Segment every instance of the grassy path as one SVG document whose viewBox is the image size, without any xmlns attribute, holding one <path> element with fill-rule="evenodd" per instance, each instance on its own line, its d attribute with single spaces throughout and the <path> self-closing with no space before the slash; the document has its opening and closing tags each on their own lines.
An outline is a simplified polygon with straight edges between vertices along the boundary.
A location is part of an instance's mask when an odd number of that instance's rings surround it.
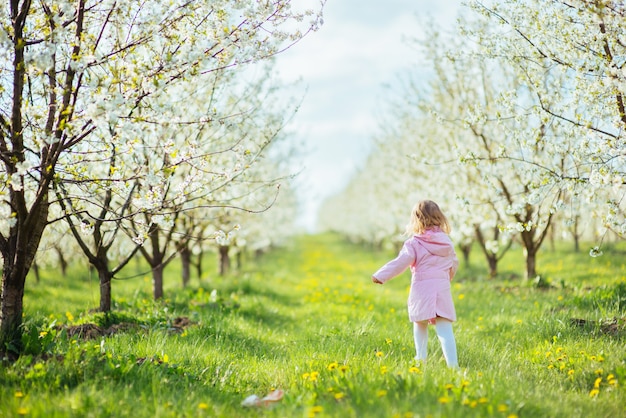
<svg viewBox="0 0 626 418">
<path fill-rule="evenodd" d="M 110 318 L 88 312 L 93 303 L 93 281 L 76 278 L 70 282 L 52 274 L 30 287 L 26 299 L 30 352 L 14 364 L 4 363 L 0 372 L 0 417 L 28 416 L 65 417 L 404 417 L 625 417 L 626 351 L 623 321 L 626 296 L 626 269 L 620 256 L 599 260 L 554 253 L 543 260 L 558 286 L 540 291 L 519 279 L 484 281 L 472 270 L 462 270 L 452 288 L 459 318 L 455 326 L 461 371 L 446 369 L 434 331 L 430 335 L 428 365 L 415 365 L 411 325 L 407 320 L 405 303 L 409 282 L 408 273 L 381 287 L 371 284 L 369 275 L 394 253 L 372 252 L 346 244 L 332 234 L 300 238 L 290 248 L 271 253 L 239 272 L 224 278 L 211 278 L 181 291 L 175 279 L 167 282 L 165 302 L 151 303 L 149 285 L 145 279 L 114 283 L 115 311 Z M 240 403 L 251 394 L 264 395 L 275 389 L 285 390 L 285 397 L 271 408 L 244 408 Z M 89 339 L 67 332 L 89 323 L 118 332 Z M 562 262 L 579 263 L 575 270 Z"/>
</svg>

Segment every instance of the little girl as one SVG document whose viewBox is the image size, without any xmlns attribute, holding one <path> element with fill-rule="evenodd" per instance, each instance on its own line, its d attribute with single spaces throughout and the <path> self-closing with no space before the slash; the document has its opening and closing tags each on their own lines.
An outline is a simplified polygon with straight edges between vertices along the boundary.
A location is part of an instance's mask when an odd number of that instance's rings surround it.
<svg viewBox="0 0 626 418">
<path fill-rule="evenodd" d="M 409 318 L 414 324 L 414 339 L 417 353 L 415 360 L 425 361 L 427 356 L 428 324 L 434 324 L 448 367 L 458 368 L 456 345 L 451 323 L 457 319 L 451 293 L 450 283 L 458 268 L 458 260 L 452 243 L 448 235 L 450 227 L 447 219 L 435 202 L 428 200 L 424 200 L 417 203 L 413 209 L 406 233 L 413 236 L 405 241 L 398 256 L 378 270 L 371 278 L 374 283 L 382 284 L 404 272 L 407 267 L 411 267 L 412 277 L 408 303 Z"/>
</svg>

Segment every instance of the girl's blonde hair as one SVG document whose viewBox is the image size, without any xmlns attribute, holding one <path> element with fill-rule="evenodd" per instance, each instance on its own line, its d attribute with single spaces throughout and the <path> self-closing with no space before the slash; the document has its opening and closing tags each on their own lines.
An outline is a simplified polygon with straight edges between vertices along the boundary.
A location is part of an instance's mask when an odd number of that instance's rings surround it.
<svg viewBox="0 0 626 418">
<path fill-rule="evenodd" d="M 415 204 L 412 211 L 409 224 L 407 225 L 406 232 L 407 235 L 418 234 L 422 234 L 428 229 L 434 227 L 439 227 L 446 233 L 450 233 L 450 226 L 448 220 L 436 203 L 430 200 L 423 200 Z"/>
</svg>

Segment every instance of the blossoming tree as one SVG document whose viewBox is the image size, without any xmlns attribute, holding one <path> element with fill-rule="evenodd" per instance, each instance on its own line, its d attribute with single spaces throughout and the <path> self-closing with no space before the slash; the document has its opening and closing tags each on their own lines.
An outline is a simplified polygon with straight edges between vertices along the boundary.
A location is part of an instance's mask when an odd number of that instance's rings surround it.
<svg viewBox="0 0 626 418">
<path fill-rule="evenodd" d="M 558 170 L 543 170 L 542 175 L 550 177 L 550 181 L 567 191 L 572 203 L 582 199 L 593 206 L 600 195 L 604 197 L 602 215 L 605 226 L 623 237 L 626 232 L 624 206 L 626 166 L 625 142 L 626 114 L 625 106 L 626 78 L 624 31 L 626 27 L 626 5 L 622 2 L 610 0 L 551 0 L 547 1 L 535 0 L 521 2 L 509 0 L 497 1 L 471 1 L 470 6 L 489 21 L 494 30 L 477 35 L 484 55 L 503 57 L 511 68 L 516 70 L 536 104 L 529 108 L 530 117 L 547 126 L 557 121 L 561 126 L 560 135 L 543 139 L 554 149 L 568 149 L 571 163 Z"/>
<path fill-rule="evenodd" d="M 168 167 L 130 164 L 149 145 L 144 141 L 157 141 L 159 121 L 181 121 L 201 123 L 207 115 L 200 116 L 191 108 L 172 107 L 169 99 L 182 85 L 201 81 L 203 76 L 267 58 L 292 44 L 320 23 L 320 17 L 311 11 L 292 13 L 290 1 L 254 2 L 210 1 L 158 2 L 67 0 L 45 1 L 16 0 L 0 5 L 0 66 L 0 168 L 2 203 L 0 207 L 0 251 L 3 260 L 2 295 L 0 310 L 0 349 L 11 346 L 18 350 L 25 281 L 49 218 L 52 186 L 83 185 L 84 201 L 89 201 L 89 192 L 111 188 L 112 195 L 129 196 L 128 189 L 134 188 L 144 194 L 135 202 L 134 211 L 116 214 L 118 218 L 160 211 L 160 201 L 149 185 Z M 74 213 L 82 211 L 76 202 Z"/>
</svg>

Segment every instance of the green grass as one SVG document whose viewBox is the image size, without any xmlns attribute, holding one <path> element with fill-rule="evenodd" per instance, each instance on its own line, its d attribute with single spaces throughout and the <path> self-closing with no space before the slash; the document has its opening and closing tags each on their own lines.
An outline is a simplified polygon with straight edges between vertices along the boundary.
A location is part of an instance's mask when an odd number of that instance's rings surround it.
<svg viewBox="0 0 626 418">
<path fill-rule="evenodd" d="M 472 255 L 472 267 L 462 267 L 452 287 L 459 319 L 455 326 L 461 371 L 447 369 L 433 329 L 430 334 L 428 364 L 415 365 L 411 326 L 405 314 L 409 272 L 381 287 L 370 283 L 371 273 L 396 254 L 392 252 L 374 252 L 348 244 L 332 234 L 299 238 L 290 248 L 269 253 L 256 262 L 249 261 L 241 271 L 222 278 L 212 275 L 182 290 L 176 266 L 166 272 L 165 301 L 152 302 L 148 276 L 113 282 L 114 312 L 107 316 L 90 312 L 98 304 L 97 281 L 86 269 L 76 269 L 68 279 L 46 271 L 40 283 L 28 282 L 25 300 L 25 331 L 26 353 L 13 363 L 4 362 L 0 371 L 0 417 L 29 416 L 62 417 L 479 417 L 620 417 L 626 408 L 626 359 L 625 340 L 626 270 L 623 247 L 618 246 L 598 259 L 568 252 L 567 246 L 542 252 L 538 266 L 549 287 L 538 288 L 522 278 L 523 262 L 520 250 L 514 248 L 501 264 L 502 278 L 488 280 L 477 253 Z M 271 408 L 243 408 L 240 403 L 251 394 L 263 396 L 276 388 L 284 389 L 286 397 Z M 118 332 L 89 339 L 70 333 L 80 323 Z M 139 266 L 131 267 L 128 277 L 142 271 Z"/>
</svg>

